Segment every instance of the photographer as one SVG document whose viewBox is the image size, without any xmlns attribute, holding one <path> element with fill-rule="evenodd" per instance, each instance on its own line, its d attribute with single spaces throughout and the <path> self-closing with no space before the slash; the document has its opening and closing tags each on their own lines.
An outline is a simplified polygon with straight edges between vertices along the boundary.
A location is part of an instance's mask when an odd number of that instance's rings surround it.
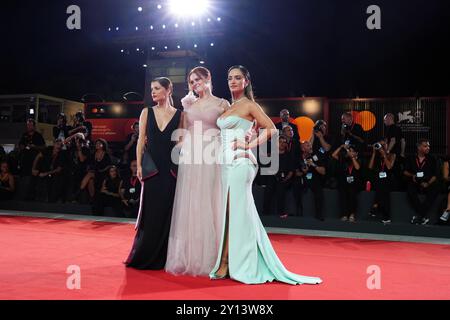
<svg viewBox="0 0 450 320">
<path fill-rule="evenodd" d="M 9 168 L 8 162 L 6 160 L 2 160 L 0 163 L 0 201 L 10 200 L 13 199 L 14 194 L 15 190 L 15 181 L 14 176 L 10 173 Z"/>
<path fill-rule="evenodd" d="M 435 182 L 436 180 L 436 160 L 430 154 L 430 142 L 426 139 L 420 139 L 417 143 L 417 154 L 407 159 L 405 166 L 404 175 L 408 180 L 408 185 L 407 192 L 409 200 L 416 213 L 413 217 L 411 221 L 412 224 L 418 224 L 427 225 L 430 219 L 426 215 L 427 211 L 432 205 L 438 193 Z M 425 194 L 426 196 L 424 203 L 420 203 L 419 194 Z"/>
<path fill-rule="evenodd" d="M 67 118 L 65 114 L 64 113 L 60 113 L 57 117 L 57 125 L 53 127 L 53 136 L 55 140 L 58 139 L 62 141 L 64 141 L 70 136 L 70 132 L 72 129 L 72 127 L 67 125 Z M 67 150 L 67 146 L 65 143 L 62 148 L 63 150 Z"/>
<path fill-rule="evenodd" d="M 125 144 L 123 158 L 123 162 L 124 164 L 128 164 L 135 160 L 136 160 L 136 153 L 137 141 L 139 134 L 139 121 L 138 123 L 137 121 L 133 123 L 132 128 L 133 132 L 128 135 Z"/>
<path fill-rule="evenodd" d="M 286 195 L 288 191 L 291 186 L 292 177 L 293 177 L 294 166 L 292 154 L 288 150 L 288 139 L 284 136 L 280 136 L 278 140 L 279 142 L 279 170 L 275 176 L 276 182 L 276 186 L 277 212 L 281 218 L 287 218 L 288 214 L 286 212 L 285 205 L 286 199 Z"/>
<path fill-rule="evenodd" d="M 69 131 L 69 135 L 71 136 L 77 133 L 83 133 L 84 137 L 87 141 L 91 141 L 92 127 L 92 123 L 88 121 L 85 120 L 85 117 L 83 111 L 79 111 L 75 114 L 74 125 L 73 129 Z"/>
<path fill-rule="evenodd" d="M 44 151 L 38 154 L 33 163 L 32 173 L 34 178 L 34 187 L 44 192 L 45 201 L 55 202 L 63 197 L 63 169 L 65 165 L 65 159 L 62 153 L 62 146 L 63 144 L 61 140 L 57 139 L 54 143 L 53 147 L 49 147 Z"/>
<path fill-rule="evenodd" d="M 313 149 L 313 153 L 317 154 L 320 153 L 324 155 L 328 154 L 332 147 L 332 143 L 331 139 L 327 134 L 327 123 L 323 120 L 317 120 L 314 125 L 310 140 L 309 141 L 311 144 Z"/>
<path fill-rule="evenodd" d="M 294 139 L 294 132 L 292 128 L 293 127 L 287 126 L 285 127 L 284 127 L 282 131 L 284 136 L 287 141 L 286 140 L 287 145 L 287 149 L 288 153 L 290 153 L 294 160 L 295 159 L 299 159 L 301 155 L 300 144 L 298 140 Z"/>
<path fill-rule="evenodd" d="M 289 121 L 290 115 L 289 111 L 286 109 L 280 110 L 280 114 L 281 122 L 277 123 L 275 127 L 279 130 L 280 136 L 283 132 L 283 130 L 286 126 L 290 126 L 293 130 L 293 138 L 295 141 L 299 141 L 300 139 L 297 126 Z"/>
<path fill-rule="evenodd" d="M 354 146 L 347 144 L 343 144 L 333 152 L 332 156 L 338 163 L 338 180 L 341 203 L 341 213 L 342 211 L 341 220 L 343 221 L 356 222 L 357 200 L 357 196 L 361 189 L 362 181 L 360 172 L 361 166 L 358 160 L 358 154 Z"/>
<path fill-rule="evenodd" d="M 84 133 L 77 133 L 70 137 L 71 138 L 66 139 L 65 144 L 73 146 L 69 149 L 70 151 L 70 156 L 69 156 L 72 161 L 70 161 L 70 174 L 71 178 L 70 185 L 72 192 L 73 196 L 72 201 L 77 201 L 81 192 L 80 185 L 81 187 L 81 182 L 86 175 L 88 170 L 89 163 L 91 162 L 91 155 L 89 143 L 88 141 L 84 139 Z"/>
<path fill-rule="evenodd" d="M 137 176 L 137 164 L 136 160 L 132 160 L 130 166 L 130 176 L 123 179 L 123 184 L 121 190 L 122 201 L 125 215 L 128 218 L 136 218 L 138 214 L 139 206 L 140 202 L 141 188 L 142 188 L 141 183 Z"/>
<path fill-rule="evenodd" d="M 352 145 L 355 149 L 355 151 L 359 152 L 363 151 L 362 147 L 364 143 L 364 132 L 362 126 L 358 124 L 353 121 L 353 116 L 351 112 L 345 112 L 341 117 L 342 126 L 341 127 L 341 143 L 343 144 Z"/>
<path fill-rule="evenodd" d="M 445 188 L 447 191 L 447 196 L 445 200 L 445 209 L 439 219 L 439 223 L 441 224 L 445 224 L 449 221 L 450 213 L 450 157 L 447 156 L 443 164 L 443 169 L 442 167 L 443 175 L 443 179 L 445 184 Z"/>
<path fill-rule="evenodd" d="M 382 222 L 386 224 L 391 222 L 390 215 L 390 192 L 393 191 L 395 183 L 395 178 L 393 171 L 396 159 L 396 153 L 388 153 L 387 137 L 372 145 L 372 153 L 368 167 L 374 174 L 375 201 L 369 214 L 373 217 L 377 217 L 380 212 L 382 216 Z"/>
<path fill-rule="evenodd" d="M 121 198 L 121 194 L 120 190 L 122 189 L 123 182 L 119 174 L 117 166 L 110 166 L 107 170 L 106 176 L 102 182 L 101 187 L 99 191 L 95 196 L 95 200 L 92 209 L 94 215 L 104 215 L 104 211 L 105 207 L 112 207 L 116 216 L 123 216 L 122 211 Z"/>
<path fill-rule="evenodd" d="M 323 160 L 319 155 L 313 154 L 312 146 L 309 141 L 304 141 L 301 145 L 302 154 L 300 161 L 296 160 L 296 167 L 294 189 L 295 195 L 297 198 L 297 215 L 303 215 L 303 193 L 310 189 L 313 193 L 315 205 L 315 218 L 321 221 L 324 220 L 322 212 L 323 198 L 323 189 L 322 180 L 326 173 L 325 166 Z"/>
</svg>

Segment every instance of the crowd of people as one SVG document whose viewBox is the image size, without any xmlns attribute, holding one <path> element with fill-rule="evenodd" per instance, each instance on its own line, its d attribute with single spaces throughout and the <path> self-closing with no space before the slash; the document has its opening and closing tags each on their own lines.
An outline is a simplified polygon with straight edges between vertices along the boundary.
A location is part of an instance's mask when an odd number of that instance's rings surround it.
<svg viewBox="0 0 450 320">
<path fill-rule="evenodd" d="M 395 122 L 395 116 L 389 113 L 384 116 L 384 137 L 380 137 L 376 143 L 370 144 L 365 141 L 363 127 L 354 121 L 352 113 L 348 112 L 341 115 L 341 130 L 339 136 L 328 135 L 327 124 L 324 120 L 317 120 L 311 132 L 311 139 L 301 142 L 298 137 L 298 130 L 295 124 L 289 122 L 289 110 L 282 110 L 280 114 L 281 122 L 276 125 L 279 132 L 278 142 L 279 160 L 279 170 L 272 175 L 258 178 L 258 183 L 265 187 L 263 214 L 271 215 L 274 201 L 276 213 L 282 218 L 287 218 L 286 196 L 291 190 L 296 200 L 296 216 L 303 216 L 303 200 L 305 192 L 311 189 L 314 199 L 315 217 L 323 221 L 324 188 L 337 189 L 339 193 L 341 220 L 355 223 L 358 203 L 357 196 L 361 190 L 375 190 L 375 199 L 368 215 L 378 219 L 385 224 L 391 223 L 390 192 L 395 191 L 405 191 L 415 214 L 411 220 L 412 224 L 430 224 L 430 217 L 426 215 L 440 192 L 448 195 L 438 219 L 438 223 L 448 223 L 450 207 L 449 158 L 440 159 L 430 153 L 430 142 L 426 139 L 419 139 L 416 143 L 417 150 L 413 156 L 405 157 L 406 144 L 401 129 Z"/>
<path fill-rule="evenodd" d="M 417 153 L 410 157 L 405 158 L 405 140 L 393 114 L 389 113 L 384 116 L 385 136 L 371 146 L 365 142 L 363 128 L 355 122 L 350 111 L 341 116 L 341 131 L 339 136 L 329 136 L 326 121 L 320 120 L 316 121 L 309 140 L 301 142 L 296 125 L 289 121 L 289 111 L 285 109 L 280 112 L 281 121 L 276 126 L 280 133 L 278 137 L 279 167 L 277 172 L 272 175 L 259 175 L 254 182 L 264 187 L 263 215 L 271 215 L 273 206 L 281 218 L 288 218 L 286 199 L 288 192 L 293 192 L 296 202 L 296 216 L 303 216 L 303 199 L 306 192 L 312 190 L 316 218 L 323 221 L 324 188 L 338 189 L 342 221 L 356 222 L 357 218 L 357 196 L 360 191 L 369 190 L 368 183 L 375 192 L 375 200 L 368 214 L 386 224 L 391 223 L 390 191 L 407 191 L 408 199 L 416 214 L 411 219 L 412 224 L 427 224 L 431 221 L 427 213 L 440 192 L 449 194 L 438 219 L 439 223 L 448 223 L 450 207 L 449 159 L 439 160 L 430 153 L 430 142 L 425 139 L 417 140 Z M 80 110 L 76 115 L 72 126 L 67 125 L 67 117 L 63 113 L 58 116 L 57 124 L 53 129 L 54 144 L 47 147 L 41 134 L 37 131 L 34 119 L 27 119 L 25 132 L 18 143 L 18 148 L 9 154 L 1 153 L 0 200 L 13 200 L 18 176 L 25 192 L 25 200 L 33 200 L 53 202 L 75 202 L 91 204 L 93 215 L 103 215 L 106 207 L 111 207 L 116 216 L 137 217 L 141 191 L 141 182 L 137 177 L 136 149 L 139 132 L 139 122 L 134 122 L 131 132 L 121 146 L 120 154 L 115 156 L 109 149 L 107 142 L 103 139 L 91 140 L 92 126 Z M 425 201 L 421 201 L 421 194 L 425 196 Z"/>
<path fill-rule="evenodd" d="M 66 115 L 62 113 L 58 115 L 57 125 L 53 129 L 53 142 L 52 146 L 47 146 L 43 137 L 36 129 L 35 119 L 27 119 L 26 124 L 26 129 L 17 145 L 16 149 L 8 154 L 2 154 L 1 171 L 0 199 L 5 200 L 13 199 L 17 188 L 17 183 L 19 178 L 25 201 L 72 202 L 90 204 L 94 215 L 103 215 L 105 207 L 112 207 L 115 216 L 128 217 L 136 217 L 139 207 L 139 201 L 141 184 L 137 176 L 137 170 L 135 146 L 138 129 L 137 121 L 133 126 L 134 132 L 128 136 L 125 146 L 124 156 L 115 156 L 108 147 L 108 143 L 103 139 L 91 140 L 92 124 L 85 119 L 82 111 L 76 113 L 73 126 L 68 126 Z"/>
</svg>

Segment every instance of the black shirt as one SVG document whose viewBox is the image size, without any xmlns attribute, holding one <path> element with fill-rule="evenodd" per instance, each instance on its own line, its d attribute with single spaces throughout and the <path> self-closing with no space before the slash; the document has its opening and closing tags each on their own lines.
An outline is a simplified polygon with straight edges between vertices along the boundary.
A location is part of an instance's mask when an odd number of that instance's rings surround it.
<svg viewBox="0 0 450 320">
<path fill-rule="evenodd" d="M 123 182 L 122 189 L 124 189 L 124 198 L 128 200 L 132 199 L 137 200 L 140 198 L 141 188 L 141 184 L 138 178 L 136 177 L 126 177 Z"/>
<path fill-rule="evenodd" d="M 299 160 L 296 164 L 296 168 L 303 172 L 302 169 L 307 167 L 306 166 L 305 161 L 308 159 L 312 159 L 314 164 L 318 167 L 325 167 L 325 162 L 323 157 L 317 154 L 312 154 L 311 156 L 305 157 L 302 155 L 300 158 L 300 162 Z M 303 182 L 307 184 L 321 181 L 323 176 L 317 172 L 315 167 L 311 166 L 309 166 L 308 171 L 303 176 Z"/>
<path fill-rule="evenodd" d="M 362 184 L 361 170 L 357 170 L 354 166 L 352 160 L 347 158 L 339 161 L 337 168 L 337 172 L 338 182 L 340 187 L 346 187 L 361 188 Z"/>
<path fill-rule="evenodd" d="M 292 172 L 295 170 L 295 166 L 293 160 L 292 154 L 288 152 L 286 152 L 282 154 L 280 152 L 279 157 L 279 168 L 277 174 L 277 179 L 283 179 L 290 173 L 288 172 Z"/>
<path fill-rule="evenodd" d="M 349 144 L 354 146 L 358 152 L 362 151 L 363 143 L 362 143 L 353 136 L 355 136 L 360 137 L 358 138 L 364 139 L 364 131 L 361 125 L 356 123 L 353 123 L 350 127 L 351 136 L 349 133 L 344 134 L 346 135 L 341 135 L 342 139 L 341 138 L 341 143 L 344 144 L 347 140 L 351 143 Z"/>
<path fill-rule="evenodd" d="M 401 128 L 394 124 L 393 125 L 385 127 L 385 135 L 388 141 L 387 142 L 389 147 L 392 138 L 395 138 L 396 142 L 391 152 L 397 154 L 395 155 L 399 156 L 401 152 L 401 139 L 403 138 L 403 134 L 402 133 Z"/>
<path fill-rule="evenodd" d="M 62 151 L 61 151 L 56 155 L 54 157 L 52 147 L 49 147 L 42 153 L 43 157 L 42 157 L 37 165 L 37 170 L 41 173 L 47 172 L 55 170 L 59 167 L 63 168 L 65 164 L 65 159 Z"/>
<path fill-rule="evenodd" d="M 127 152 L 128 154 L 128 163 L 131 163 L 131 161 L 136 160 L 136 154 L 137 142 L 137 138 L 136 140 Z M 126 140 L 125 145 L 126 146 L 129 144 L 132 139 L 132 137 L 135 133 L 133 132 L 128 135 Z"/>
<path fill-rule="evenodd" d="M 437 176 L 436 161 L 434 157 L 430 155 L 426 155 L 424 160 L 421 163 L 416 155 L 408 158 L 405 165 L 405 171 L 410 173 L 416 175 L 416 180 L 419 183 L 424 182 L 428 182 L 433 176 Z M 423 177 L 417 176 L 417 172 L 423 172 Z"/>
<path fill-rule="evenodd" d="M 19 145 L 25 147 L 21 152 L 19 163 L 20 171 L 21 175 L 26 176 L 30 176 L 31 174 L 34 159 L 35 159 L 39 152 L 40 151 L 30 147 L 30 145 L 34 145 L 38 147 L 44 147 L 45 143 L 44 139 L 40 133 L 34 131 L 34 133 L 32 134 L 25 132 L 22 136 L 19 142 Z"/>
</svg>

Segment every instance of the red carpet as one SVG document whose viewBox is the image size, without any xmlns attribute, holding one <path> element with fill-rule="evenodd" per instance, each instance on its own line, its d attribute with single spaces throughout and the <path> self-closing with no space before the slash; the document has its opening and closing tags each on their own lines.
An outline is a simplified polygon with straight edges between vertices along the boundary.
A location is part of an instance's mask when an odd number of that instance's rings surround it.
<svg viewBox="0 0 450 320">
<path fill-rule="evenodd" d="M 211 281 L 207 278 L 197 278 L 185 276 L 176 277 L 161 271 L 139 271 L 125 268 L 122 262 L 128 254 L 134 234 L 133 225 L 125 224 L 62 220 L 8 216 L 0 218 L 0 299 L 209 299 L 275 299 L 279 300 L 296 299 L 448 299 L 450 295 L 450 246 L 440 245 L 332 238 L 280 235 L 270 235 L 272 242 L 280 258 L 289 270 L 301 274 L 321 277 L 324 281 L 321 285 L 311 286 L 307 285 L 293 286 L 277 283 L 258 285 L 246 285 L 230 280 Z M 375 264 L 381 268 L 381 290 L 371 290 L 367 289 L 367 267 Z M 65 286 L 69 276 L 66 272 L 69 265 L 78 265 L 81 269 L 81 290 L 70 290 Z"/>
</svg>

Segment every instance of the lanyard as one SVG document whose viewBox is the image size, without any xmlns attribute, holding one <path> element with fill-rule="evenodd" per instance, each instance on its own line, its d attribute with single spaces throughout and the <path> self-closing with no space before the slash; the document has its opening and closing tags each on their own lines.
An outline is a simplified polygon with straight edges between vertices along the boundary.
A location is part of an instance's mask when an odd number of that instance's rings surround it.
<svg viewBox="0 0 450 320">
<path fill-rule="evenodd" d="M 421 162 L 420 162 L 418 157 L 416 157 L 416 163 L 419 170 L 423 170 L 421 169 L 423 168 L 425 164 L 427 159 L 425 157 L 424 160 Z"/>
<path fill-rule="evenodd" d="M 351 176 L 354 166 L 352 165 L 351 164 L 348 168 L 349 175 Z"/>
<path fill-rule="evenodd" d="M 131 187 L 135 187 L 136 183 L 137 183 L 138 177 L 131 177 L 130 180 L 130 184 L 133 186 Z"/>
<path fill-rule="evenodd" d="M 381 172 L 384 172 L 385 164 L 384 160 L 381 160 Z"/>
</svg>

